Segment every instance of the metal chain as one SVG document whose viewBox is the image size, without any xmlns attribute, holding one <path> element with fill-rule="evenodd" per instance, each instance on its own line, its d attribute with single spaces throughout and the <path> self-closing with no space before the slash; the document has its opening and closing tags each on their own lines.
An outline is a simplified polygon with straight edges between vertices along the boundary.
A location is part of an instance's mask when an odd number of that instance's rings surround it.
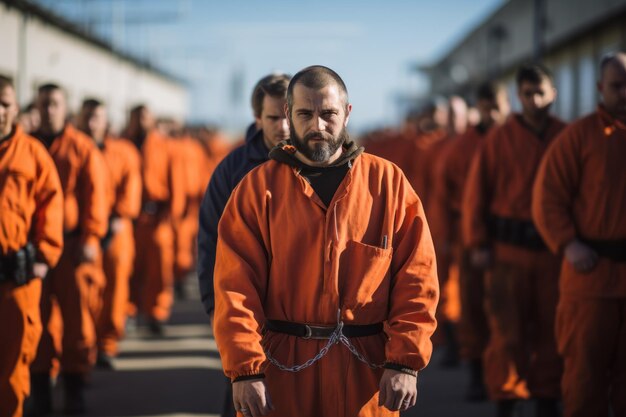
<svg viewBox="0 0 626 417">
<path fill-rule="evenodd" d="M 339 321 L 337 326 L 331 335 L 326 345 L 319 351 L 317 355 L 301 364 L 293 366 L 286 366 L 277 361 L 269 352 L 270 351 L 264 349 L 266 357 L 270 362 L 281 370 L 289 372 L 298 372 L 314 364 L 325 356 L 333 345 L 340 343 L 347 347 L 350 351 L 357 359 L 366 364 L 373 369 L 382 368 L 384 364 L 372 364 L 352 345 L 348 338 L 343 334 L 342 330 L 344 325 L 343 321 Z"/>
<path fill-rule="evenodd" d="M 367 365 L 372 369 L 383 368 L 385 363 L 375 364 L 368 361 L 356 348 L 349 340 L 345 335 L 341 334 L 340 339 L 341 343 L 348 348 L 353 355 L 359 360 Z"/>
</svg>

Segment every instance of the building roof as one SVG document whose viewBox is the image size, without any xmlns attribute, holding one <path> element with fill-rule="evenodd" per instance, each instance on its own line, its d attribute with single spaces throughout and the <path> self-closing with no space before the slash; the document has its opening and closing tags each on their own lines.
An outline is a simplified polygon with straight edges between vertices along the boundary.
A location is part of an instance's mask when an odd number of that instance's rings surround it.
<svg viewBox="0 0 626 417">
<path fill-rule="evenodd" d="M 42 21 L 55 27 L 60 30 L 73 36 L 77 37 L 90 44 L 114 55 L 134 65 L 135 66 L 153 73 L 175 83 L 184 85 L 186 83 L 183 79 L 153 65 L 148 60 L 142 59 L 125 52 L 118 50 L 109 42 L 85 30 L 76 24 L 49 10 L 27 0 L 0 0 L 0 4 L 4 4 L 9 8 L 13 8 L 18 10 L 28 16 L 34 16 Z"/>
</svg>

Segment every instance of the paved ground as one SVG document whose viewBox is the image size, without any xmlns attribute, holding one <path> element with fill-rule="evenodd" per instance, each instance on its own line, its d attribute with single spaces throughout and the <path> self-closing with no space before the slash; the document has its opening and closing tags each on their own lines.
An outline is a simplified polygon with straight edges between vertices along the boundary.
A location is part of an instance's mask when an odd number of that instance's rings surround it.
<svg viewBox="0 0 626 417">
<path fill-rule="evenodd" d="M 219 357 L 205 316 L 197 299 L 176 303 L 171 323 L 167 326 L 164 338 L 151 338 L 143 328 L 129 336 L 122 344 L 120 357 L 115 361 L 116 371 L 94 371 L 87 394 L 88 417 L 131 417 L 140 416 L 203 417 L 219 415 L 223 398 L 225 379 L 221 371 Z M 420 376 L 420 396 L 416 407 L 403 414 L 408 417 L 490 417 L 494 415 L 492 406 L 488 403 L 469 404 L 462 400 L 468 375 L 466 368 L 445 369 L 438 366 L 439 352 L 435 352 L 432 363 Z M 60 408 L 60 392 L 56 389 L 55 408 Z M 520 416 L 532 416 L 527 406 L 520 412 Z M 192 281 L 189 288 L 192 294 L 195 289 Z"/>
</svg>

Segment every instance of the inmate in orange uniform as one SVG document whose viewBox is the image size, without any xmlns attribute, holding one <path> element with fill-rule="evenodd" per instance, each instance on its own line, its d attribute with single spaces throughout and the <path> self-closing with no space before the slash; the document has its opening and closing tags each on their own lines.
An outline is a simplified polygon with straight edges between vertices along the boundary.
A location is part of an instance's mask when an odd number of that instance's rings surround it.
<svg viewBox="0 0 626 417">
<path fill-rule="evenodd" d="M 204 149 L 198 141 L 188 136 L 172 140 L 171 145 L 175 157 L 182 159 L 180 165 L 184 167 L 184 179 L 185 207 L 183 216 L 174 226 L 176 252 L 174 268 L 176 285 L 182 285 L 186 277 L 191 271 L 195 263 L 195 244 L 198 228 L 199 206 L 206 187 L 204 175 L 199 175 L 203 170 L 203 164 L 206 160 Z"/>
<path fill-rule="evenodd" d="M 417 398 L 417 372 L 428 363 L 432 350 L 431 336 L 436 326 L 434 315 L 438 298 L 436 259 L 421 202 L 398 167 L 373 155 L 361 154 L 362 149 L 347 141 L 346 129 L 351 108 L 342 78 L 329 68 L 314 65 L 298 72 L 290 81 L 285 109 L 292 138 L 274 147 L 268 161 L 249 172 L 234 190 L 219 223 L 215 280 L 215 333 L 226 375 L 233 378 L 233 403 L 241 415 L 290 415 L 376 416 L 394 415 L 413 406 Z"/>
<path fill-rule="evenodd" d="M 379 158 L 364 153 L 355 159 L 329 207 L 325 207 L 306 180 L 287 164 L 271 161 L 250 172 L 235 190 L 220 221 L 215 278 L 216 299 L 215 332 L 226 375 L 232 378 L 265 372 L 276 411 L 271 416 L 295 415 L 374 416 L 396 414 L 378 406 L 378 384 L 382 371 L 371 369 L 355 357 L 344 347 L 335 346 L 315 365 L 297 373 L 285 372 L 267 363 L 266 350 L 281 362 L 290 365 L 300 364 L 311 358 L 326 344 L 326 340 L 303 340 L 297 337 L 270 332 L 263 336 L 261 330 L 266 319 L 329 325 L 337 324 L 337 311 L 341 309 L 341 319 L 348 324 L 366 324 L 386 322 L 385 333 L 350 340 L 372 363 L 393 362 L 418 370 L 426 366 L 430 358 L 432 347 L 429 337 L 435 329 L 434 315 L 438 292 L 436 265 L 432 244 L 420 201 L 398 168 Z M 298 247 L 306 252 L 301 256 L 297 255 Z"/>
<path fill-rule="evenodd" d="M 137 131 L 129 135 L 139 150 L 142 161 L 142 209 L 135 226 L 136 255 L 134 272 L 131 284 L 131 300 L 139 307 L 139 311 L 147 316 L 154 332 L 159 334 L 162 330 L 161 324 L 169 318 L 173 300 L 174 260 L 175 253 L 173 223 L 181 218 L 185 208 L 184 177 L 184 168 L 177 165 L 179 158 L 174 158 L 167 139 L 154 130 L 150 130 L 153 122 L 148 109 L 140 105 L 131 112 L 131 123 Z"/>
<path fill-rule="evenodd" d="M 482 144 L 489 130 L 495 125 L 501 125 L 506 119 L 510 110 L 508 95 L 504 86 L 490 82 L 485 82 L 478 87 L 476 93 L 476 109 L 479 116 L 479 123 L 469 128 L 445 149 L 435 168 L 436 172 L 431 201 L 431 211 L 428 216 L 434 238 L 439 265 L 450 265 L 449 270 L 457 273 L 458 281 L 456 287 L 460 312 L 458 326 L 459 356 L 468 360 L 470 375 L 466 396 L 469 401 L 483 401 L 486 397 L 483 376 L 482 356 L 488 339 L 488 326 L 483 306 L 484 298 L 484 287 L 483 283 L 484 269 L 475 267 L 470 261 L 469 250 L 462 244 L 460 223 L 462 207 L 462 196 L 471 162 L 476 151 Z M 455 287 L 453 279 L 448 279 L 447 292 Z M 442 299 L 447 295 L 445 289 L 442 289 Z"/>
<path fill-rule="evenodd" d="M 487 135 L 488 127 L 481 125 L 469 127 L 467 132 L 452 142 L 443 152 L 439 161 L 435 177 L 429 217 L 437 251 L 437 258 L 448 258 L 441 263 L 457 266 L 459 275 L 460 307 L 461 311 L 459 325 L 460 354 L 464 359 L 481 359 L 488 337 L 488 331 L 483 308 L 483 295 L 482 288 L 483 272 L 472 267 L 469 262 L 469 256 L 464 252 L 460 235 L 461 201 L 464 187 L 472 158 Z"/>
<path fill-rule="evenodd" d="M 136 147 L 127 140 L 107 137 L 104 142 L 101 150 L 109 173 L 109 202 L 111 215 L 109 225 L 115 229 L 109 231 L 103 242 L 103 267 L 107 282 L 105 290 L 102 309 L 98 322 L 98 351 L 114 357 L 118 351 L 118 341 L 123 337 L 129 296 L 129 281 L 132 273 L 135 254 L 135 245 L 132 221 L 138 216 L 141 205 L 141 188 L 140 159 Z"/>
<path fill-rule="evenodd" d="M 67 123 L 61 135 L 53 140 L 48 149 L 57 167 L 64 192 L 64 216 L 65 248 L 59 263 L 44 282 L 44 294 L 42 298 L 42 319 L 44 323 L 44 334 L 33 369 L 37 372 L 48 372 L 55 354 L 50 336 L 46 334 L 46 326 L 49 316 L 50 298 L 55 297 L 59 304 L 63 320 L 63 339 L 61 357 L 61 372 L 85 374 L 90 370 L 95 360 L 95 345 L 96 341 L 95 326 L 90 308 L 93 304 L 92 297 L 104 288 L 104 278 L 101 267 L 101 254 L 97 253 L 97 261 L 77 263 L 77 255 L 82 245 L 88 244 L 98 249 L 100 240 L 106 234 L 108 213 L 107 194 L 107 185 L 104 174 L 106 169 L 100 153 L 90 138 L 77 130 L 71 125 Z"/>
<path fill-rule="evenodd" d="M 43 146 L 35 139 L 23 133 L 20 127 L 16 126 L 7 137 L 0 138 L 0 256 L 0 417 L 21 417 L 24 398 L 30 393 L 29 366 L 35 356 L 42 329 L 39 306 L 42 283 L 40 279 L 30 279 L 18 286 L 9 267 L 10 259 L 29 242 L 36 248 L 36 261 L 54 267 L 61 254 L 63 241 L 62 228 L 63 197 L 60 183 L 54 163 Z M 15 101 L 13 87 L 0 79 L 0 113 L 6 111 L 6 102 Z M 12 100 L 6 94 L 13 94 Z M 5 113 L 0 119 L 5 119 Z"/>
<path fill-rule="evenodd" d="M 485 301 L 490 331 L 490 339 L 484 355 L 485 379 L 490 398 L 498 401 L 530 398 L 559 398 L 561 366 L 557 353 L 553 333 L 560 259 L 548 252 L 531 222 L 531 192 L 536 170 L 549 143 L 565 127 L 562 121 L 550 117 L 541 138 L 531 130 L 520 115 L 512 115 L 505 124 L 494 129 L 474 158 L 464 192 L 462 225 L 465 242 L 471 248 L 492 246 L 494 262 L 487 275 L 485 286 Z"/>
<path fill-rule="evenodd" d="M 411 169 L 414 149 L 415 133 L 408 129 L 401 132 L 388 132 L 380 133 L 378 138 L 364 138 L 364 144 L 368 152 L 375 155 L 388 160 L 395 164 L 406 174 Z"/>
<path fill-rule="evenodd" d="M 560 279 L 560 294 L 556 329 L 559 351 L 563 357 L 565 367 L 562 384 L 565 417 L 607 416 L 610 402 L 615 416 L 626 416 L 626 174 L 624 155 L 626 155 L 626 116 L 619 122 L 600 106 L 597 111 L 573 123 L 559 136 L 548 150 L 538 173 L 534 188 L 533 215 L 538 228 L 549 246 L 556 253 L 562 253 L 570 242 L 577 240 L 589 245 L 599 257 L 595 266 L 589 271 L 579 271 L 567 258 L 563 261 Z M 626 90 L 626 70 L 622 69 L 621 87 L 622 95 Z"/>
</svg>

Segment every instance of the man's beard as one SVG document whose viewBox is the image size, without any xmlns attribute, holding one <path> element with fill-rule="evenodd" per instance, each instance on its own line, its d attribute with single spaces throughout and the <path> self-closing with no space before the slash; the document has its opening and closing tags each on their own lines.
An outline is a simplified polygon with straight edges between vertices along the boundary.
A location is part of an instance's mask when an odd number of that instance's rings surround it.
<svg viewBox="0 0 626 417">
<path fill-rule="evenodd" d="M 312 132 L 306 135 L 302 138 L 296 133 L 292 121 L 290 124 L 290 135 L 292 143 L 296 149 L 308 159 L 315 162 L 327 162 L 349 138 L 348 134 L 344 126 L 337 137 L 325 132 Z M 311 139 L 321 139 L 323 140 L 311 143 Z"/>
</svg>

